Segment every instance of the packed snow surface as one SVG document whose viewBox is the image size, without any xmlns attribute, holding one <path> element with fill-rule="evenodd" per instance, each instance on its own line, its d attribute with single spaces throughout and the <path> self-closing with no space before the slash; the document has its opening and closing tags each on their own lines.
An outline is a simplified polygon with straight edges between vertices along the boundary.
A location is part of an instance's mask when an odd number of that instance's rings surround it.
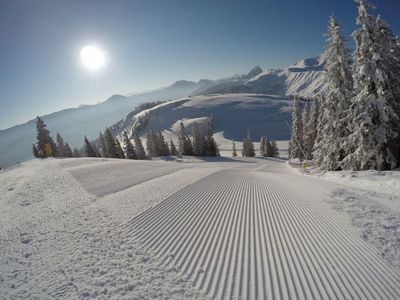
<svg viewBox="0 0 400 300">
<path fill-rule="evenodd" d="M 280 160 L 229 158 L 184 158 L 177 161 L 137 161 L 83 158 L 79 159 L 53 159 L 29 161 L 0 174 L 0 299 L 194 299 L 208 298 L 243 299 L 400 299 L 400 269 L 379 251 L 379 247 L 365 239 L 361 230 L 353 224 L 347 213 L 331 208 L 332 194 L 340 185 L 313 177 L 294 174 Z M 399 248 L 399 240 L 392 240 L 394 251 Z M 341 196 L 351 195 L 347 190 L 343 190 Z"/>
</svg>

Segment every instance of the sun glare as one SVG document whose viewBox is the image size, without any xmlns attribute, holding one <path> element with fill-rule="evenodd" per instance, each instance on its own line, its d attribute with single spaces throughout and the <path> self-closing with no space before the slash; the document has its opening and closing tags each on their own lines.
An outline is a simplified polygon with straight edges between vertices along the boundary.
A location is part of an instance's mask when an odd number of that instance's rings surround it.
<svg viewBox="0 0 400 300">
<path fill-rule="evenodd" d="M 100 69 L 104 66 L 105 62 L 105 55 L 103 51 L 94 46 L 87 46 L 83 48 L 82 47 L 80 54 L 81 59 L 84 65 L 91 70 L 95 71 Z"/>
</svg>

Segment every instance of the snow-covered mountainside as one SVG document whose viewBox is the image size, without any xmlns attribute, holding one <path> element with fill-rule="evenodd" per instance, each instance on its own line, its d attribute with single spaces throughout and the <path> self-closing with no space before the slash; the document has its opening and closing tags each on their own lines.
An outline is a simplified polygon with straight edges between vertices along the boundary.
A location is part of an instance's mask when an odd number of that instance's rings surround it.
<svg viewBox="0 0 400 300">
<path fill-rule="evenodd" d="M 325 72 L 324 67 L 324 57 L 322 57 L 305 59 L 294 64 L 283 70 L 270 70 L 261 73 L 247 80 L 238 80 L 220 83 L 212 86 L 206 90 L 200 91 L 204 94 L 219 93 L 248 93 L 271 94 L 290 96 L 299 96 L 305 98 L 310 98 L 322 92 L 324 87 L 324 83 L 323 81 Z"/>
<path fill-rule="evenodd" d="M 140 128 L 140 135 L 144 135 L 150 128 L 163 131 L 167 139 L 171 138 L 175 139 L 180 128 L 179 124 L 181 119 L 187 128 L 188 133 L 191 133 L 191 126 L 194 122 L 201 123 L 212 115 L 214 124 L 214 129 L 218 143 L 220 144 L 227 140 L 241 141 L 245 137 L 247 128 L 250 131 L 252 139 L 256 141 L 262 136 L 268 135 L 268 137 L 280 140 L 285 140 L 289 138 L 290 132 L 286 122 L 290 122 L 291 100 L 280 96 L 274 96 L 247 94 L 219 94 L 215 95 L 206 95 L 190 97 L 164 103 L 135 115 L 129 115 L 114 126 L 114 134 L 121 134 L 125 129 L 131 134 L 135 128 Z"/>
<path fill-rule="evenodd" d="M 219 93 L 235 93 L 270 94 L 290 96 L 297 95 L 307 98 L 312 96 L 323 88 L 323 59 L 307 59 L 295 64 L 284 70 L 272 70 L 265 72 L 258 66 L 254 67 L 246 74 L 233 76 L 216 80 L 203 79 L 197 82 L 181 80 L 176 82 L 170 86 L 141 94 L 127 96 L 115 95 L 103 102 L 93 105 L 86 105 L 57 112 L 42 117 L 54 137 L 58 131 L 72 147 L 81 147 L 83 143 L 83 136 L 87 135 L 89 139 L 94 139 L 104 127 L 110 126 L 125 116 L 142 102 L 177 99 L 193 95 L 203 95 Z M 25 123 L 0 131 L 0 167 L 7 167 L 22 161 L 32 158 L 31 148 L 35 140 L 35 119 Z M 245 124 L 236 123 L 235 128 L 245 128 Z M 282 136 L 280 132 L 274 136 Z"/>
</svg>

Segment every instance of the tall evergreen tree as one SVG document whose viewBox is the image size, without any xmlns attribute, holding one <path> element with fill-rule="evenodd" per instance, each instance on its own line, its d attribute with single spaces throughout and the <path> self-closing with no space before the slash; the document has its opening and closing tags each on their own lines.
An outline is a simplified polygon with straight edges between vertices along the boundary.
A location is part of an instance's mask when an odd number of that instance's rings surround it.
<svg viewBox="0 0 400 300">
<path fill-rule="evenodd" d="M 97 157 L 97 155 L 96 151 L 93 146 L 87 138 L 85 135 L 84 140 L 85 148 L 85 152 L 87 157 Z"/>
<path fill-rule="evenodd" d="M 169 156 L 170 154 L 170 150 L 168 146 L 168 144 L 165 140 L 163 135 L 161 131 L 159 129 L 158 138 L 159 142 L 161 146 L 161 156 Z"/>
<path fill-rule="evenodd" d="M 46 125 L 42 119 L 38 116 L 36 121 L 37 135 L 37 142 L 36 147 L 38 151 L 39 157 L 44 158 L 51 156 L 57 156 L 57 148 L 55 143 L 51 136 L 49 131 L 46 127 Z M 50 146 L 45 146 L 48 145 Z"/>
<path fill-rule="evenodd" d="M 126 155 L 125 155 L 127 159 L 138 159 L 135 149 L 129 138 L 127 131 L 124 131 L 123 136 L 123 138 L 125 146 L 125 151 Z"/>
<path fill-rule="evenodd" d="M 319 132 L 320 116 L 320 103 L 319 98 L 314 98 L 311 103 L 309 120 L 307 126 L 307 130 L 308 134 L 307 138 L 307 142 L 309 146 L 309 158 L 310 160 L 314 158 L 314 154 L 313 151 L 315 150 L 315 146 L 317 142 L 318 132 Z"/>
<path fill-rule="evenodd" d="M 107 148 L 106 144 L 105 139 L 102 133 L 100 131 L 99 136 L 100 146 L 101 156 L 104 157 L 110 157 L 110 156 L 107 151 Z"/>
<path fill-rule="evenodd" d="M 81 156 L 77 148 L 74 148 L 73 152 L 73 156 L 76 158 L 82 157 Z"/>
<path fill-rule="evenodd" d="M 266 141 L 266 137 L 261 137 L 260 142 L 260 155 L 264 157 L 267 156 L 267 151 L 266 147 L 267 145 Z"/>
<path fill-rule="evenodd" d="M 193 141 L 192 145 L 193 151 L 193 155 L 198 156 L 204 156 L 206 155 L 207 147 L 206 137 L 204 131 L 204 127 L 199 124 L 195 123 L 193 123 L 192 128 L 192 137 Z"/>
<path fill-rule="evenodd" d="M 120 158 L 120 154 L 119 149 L 118 149 L 110 129 L 108 128 L 106 128 L 104 135 L 104 141 L 105 143 L 107 156 L 105 157 L 116 158 Z"/>
<path fill-rule="evenodd" d="M 342 163 L 343 167 L 347 169 L 362 170 L 372 169 L 383 170 L 395 168 L 399 162 L 394 145 L 398 139 L 399 133 L 398 129 L 400 120 L 395 104 L 396 101 L 392 85 L 389 83 L 393 76 L 388 65 L 388 60 L 387 50 L 382 49 L 381 38 L 375 18 L 369 12 L 372 5 L 365 0 L 358 0 L 359 4 L 357 23 L 359 27 L 353 34 L 356 43 L 355 70 L 354 78 L 356 95 L 352 98 L 351 109 L 351 116 L 353 121 L 350 125 L 350 135 L 348 141 L 353 147 Z"/>
<path fill-rule="evenodd" d="M 251 142 L 250 132 L 251 131 L 247 130 L 247 135 L 243 142 L 242 152 L 242 156 L 245 157 L 253 157 L 255 156 L 254 145 L 252 141 Z"/>
<path fill-rule="evenodd" d="M 74 155 L 68 143 L 65 144 L 66 153 L 66 157 L 72 158 L 73 156 L 74 158 Z"/>
<path fill-rule="evenodd" d="M 279 150 L 275 140 L 271 140 L 270 142 L 271 146 L 271 157 L 279 157 Z"/>
<path fill-rule="evenodd" d="M 171 137 L 170 144 L 170 153 L 172 156 L 176 156 L 178 155 L 178 151 L 174 143 L 173 142 L 172 138 Z"/>
<path fill-rule="evenodd" d="M 234 140 L 232 140 L 232 157 L 237 157 L 236 145 L 235 144 Z"/>
<path fill-rule="evenodd" d="M 324 170 L 336 170 L 340 168 L 341 162 L 349 151 L 351 146 L 347 141 L 349 134 L 349 125 L 352 121 L 349 112 L 351 98 L 353 97 L 353 81 L 352 77 L 350 52 L 346 46 L 346 39 L 342 36 L 341 27 L 333 15 L 330 19 L 327 36 L 327 40 L 328 44 L 325 52 L 327 73 L 326 71 L 325 81 L 327 88 L 323 103 L 321 103 L 320 134 L 318 141 L 314 146 L 315 151 L 314 155 L 316 163 Z M 310 142 L 313 137 L 308 136 L 306 151 L 309 160 Z M 310 124 L 308 130 L 312 130 L 312 126 L 316 124 Z M 315 120 L 310 121 L 315 123 Z"/>
<path fill-rule="evenodd" d="M 289 148 L 288 150 L 289 154 L 289 158 L 299 158 L 301 162 L 304 158 L 303 151 L 303 134 L 302 113 L 300 100 L 297 96 L 293 101 L 292 118 L 292 126 L 291 137 L 289 141 Z"/>
<path fill-rule="evenodd" d="M 134 141 L 136 153 L 139 160 L 143 160 L 147 159 L 147 157 L 143 146 L 141 140 L 136 132 L 134 134 Z"/>
<path fill-rule="evenodd" d="M 118 139 L 116 137 L 115 141 L 115 145 L 117 152 L 117 158 L 124 159 L 126 158 L 124 152 Z"/>
<path fill-rule="evenodd" d="M 205 135 L 204 141 L 205 149 L 205 156 L 220 156 L 220 154 L 218 146 L 213 136 L 214 132 L 213 128 L 214 124 L 214 119 L 212 115 L 208 118 L 205 127 L 203 130 L 203 135 Z"/>
<path fill-rule="evenodd" d="M 32 151 L 33 155 L 35 158 L 39 158 L 39 156 L 40 158 L 39 153 L 35 145 L 33 143 L 32 147 Z"/>
<path fill-rule="evenodd" d="M 181 122 L 180 125 L 180 131 L 178 135 L 179 147 L 179 151 L 181 155 L 189 155 L 187 156 L 193 155 L 192 144 L 190 138 L 187 136 L 183 122 Z"/>
<path fill-rule="evenodd" d="M 57 145 L 56 143 L 57 149 L 57 156 L 60 157 L 67 157 L 67 151 L 66 146 L 63 139 L 59 133 L 57 133 L 56 137 Z"/>
<path fill-rule="evenodd" d="M 312 135 L 313 133 L 313 128 L 311 128 L 311 114 L 310 109 L 307 105 L 303 110 L 302 115 L 303 135 L 302 142 L 303 140 L 303 147 L 304 155 L 306 160 L 311 160 L 312 158 L 312 154 L 314 143 Z"/>
</svg>

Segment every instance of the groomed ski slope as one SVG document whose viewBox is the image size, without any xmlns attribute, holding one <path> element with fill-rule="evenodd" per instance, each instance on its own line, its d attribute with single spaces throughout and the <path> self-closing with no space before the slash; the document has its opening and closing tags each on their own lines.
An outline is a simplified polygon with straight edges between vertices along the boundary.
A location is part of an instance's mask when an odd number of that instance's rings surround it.
<svg viewBox="0 0 400 300">
<path fill-rule="evenodd" d="M 198 159 L 185 159 L 181 162 L 145 161 L 130 161 L 82 158 L 28 162 L 0 174 L 0 299 L 282 299 L 400 299 L 400 270 L 390 264 L 380 256 L 378 250 L 363 239 L 359 230 L 351 224 L 349 216 L 331 208 L 328 202 L 331 194 L 339 185 L 314 178 L 294 174 L 286 167 L 284 162 L 261 159 L 216 159 L 211 162 Z"/>
<path fill-rule="evenodd" d="M 174 194 L 154 208 L 148 210 L 130 222 L 126 228 L 127 234 L 135 233 L 145 244 L 155 252 L 166 266 L 176 266 L 184 277 L 193 282 L 194 286 L 212 298 L 241 299 L 400 299 L 399 274 L 377 255 L 375 250 L 368 246 L 343 219 L 341 215 L 329 214 L 317 209 L 300 196 L 289 193 L 272 182 L 269 173 L 233 170 L 228 169 L 208 176 Z"/>
</svg>

